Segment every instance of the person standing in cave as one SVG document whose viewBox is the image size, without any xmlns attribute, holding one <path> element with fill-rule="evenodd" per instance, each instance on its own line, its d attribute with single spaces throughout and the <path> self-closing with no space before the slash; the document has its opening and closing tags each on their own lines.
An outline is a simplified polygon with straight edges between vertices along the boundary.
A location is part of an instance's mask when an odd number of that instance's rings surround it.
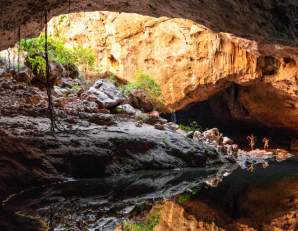
<svg viewBox="0 0 298 231">
<path fill-rule="evenodd" d="M 262 149 L 267 150 L 269 149 L 269 139 L 266 137 L 264 137 L 262 141 L 264 145 L 264 148 Z"/>
<path fill-rule="evenodd" d="M 249 136 L 248 135 L 246 139 L 250 142 L 249 143 L 251 150 L 254 150 L 255 148 L 256 141 L 257 137 L 252 134 Z"/>
</svg>

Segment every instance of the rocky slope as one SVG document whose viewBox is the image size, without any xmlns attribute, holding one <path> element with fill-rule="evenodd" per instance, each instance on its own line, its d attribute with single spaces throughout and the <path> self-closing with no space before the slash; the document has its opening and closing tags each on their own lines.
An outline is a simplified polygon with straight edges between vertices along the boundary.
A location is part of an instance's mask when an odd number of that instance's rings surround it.
<svg viewBox="0 0 298 231">
<path fill-rule="evenodd" d="M 177 125 L 170 123 L 159 117 L 158 113 L 143 113 L 126 103 L 128 101 L 117 89 L 114 85 L 107 81 L 99 80 L 87 92 L 76 92 L 67 86 L 65 78 L 60 85 L 55 87 L 53 99 L 57 110 L 58 130 L 54 137 L 49 131 L 49 122 L 47 116 L 46 92 L 34 86 L 30 86 L 25 82 L 26 78 L 18 78 L 19 74 L 7 73 L 0 76 L 0 96 L 1 103 L 0 116 L 1 131 L 0 136 L 2 145 L 0 149 L 1 156 L 0 161 L 2 166 L 0 173 L 0 182 L 2 186 L 0 192 L 1 200 L 5 196 L 20 189 L 28 184 L 36 184 L 47 182 L 47 178 L 51 178 L 51 174 L 57 178 L 60 174 L 72 177 L 86 178 L 128 173 L 144 170 L 170 169 L 190 167 L 197 167 L 224 163 L 228 162 L 224 152 L 211 145 L 199 140 L 188 139 L 182 131 L 177 131 Z M 11 182 L 19 182 L 18 186 L 11 185 Z M 69 92 L 68 96 L 62 94 L 63 90 Z M 14 149 L 9 147 L 18 144 Z"/>
</svg>

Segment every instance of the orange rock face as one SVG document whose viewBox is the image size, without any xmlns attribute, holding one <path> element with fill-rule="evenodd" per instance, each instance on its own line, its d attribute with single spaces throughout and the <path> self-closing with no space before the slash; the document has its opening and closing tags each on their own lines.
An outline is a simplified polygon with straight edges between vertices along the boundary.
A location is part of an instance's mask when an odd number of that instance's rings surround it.
<svg viewBox="0 0 298 231">
<path fill-rule="evenodd" d="M 132 81 L 137 70 L 142 70 L 151 75 L 160 86 L 163 94 L 165 105 L 165 111 L 173 111 L 181 109 L 192 103 L 203 101 L 234 84 L 240 87 L 237 102 L 241 104 L 251 120 L 273 127 L 287 128 L 298 131 L 298 80 L 297 69 L 298 53 L 296 49 L 279 45 L 261 43 L 233 36 L 232 34 L 215 32 L 202 25 L 189 20 L 163 17 L 157 18 L 135 14 L 103 12 L 93 12 L 89 13 L 79 13 L 54 18 L 50 23 L 51 33 L 55 35 L 63 35 L 66 39 L 69 46 L 80 45 L 94 47 L 96 52 L 99 69 L 111 71 L 121 78 Z M 235 118 L 243 116 L 231 111 Z"/>
</svg>

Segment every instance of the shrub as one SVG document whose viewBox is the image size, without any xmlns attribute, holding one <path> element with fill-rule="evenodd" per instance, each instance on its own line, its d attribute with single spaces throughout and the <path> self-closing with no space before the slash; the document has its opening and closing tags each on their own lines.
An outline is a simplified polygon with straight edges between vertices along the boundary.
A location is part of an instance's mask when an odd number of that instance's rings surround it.
<svg viewBox="0 0 298 231">
<path fill-rule="evenodd" d="M 193 198 L 198 192 L 198 189 L 196 188 L 192 188 L 190 192 L 187 192 L 180 195 L 176 198 L 176 202 L 181 205 L 187 202 Z"/>
<path fill-rule="evenodd" d="M 191 199 L 192 197 L 192 195 L 188 193 L 184 193 L 186 194 L 183 194 L 179 196 L 178 197 L 176 200 L 177 203 L 181 205 L 185 203 Z"/>
<path fill-rule="evenodd" d="M 135 81 L 132 82 L 122 86 L 121 90 L 122 88 L 123 93 L 127 95 L 128 94 L 134 89 L 143 89 L 149 96 L 157 98 L 162 96 L 161 91 L 161 90 L 158 84 L 156 84 L 152 77 L 148 74 L 146 74 L 142 71 L 137 71 L 135 75 Z"/>
<path fill-rule="evenodd" d="M 79 92 L 81 89 L 81 85 L 78 83 L 74 83 L 71 87 L 71 89 L 77 92 Z"/>
<path fill-rule="evenodd" d="M 66 48 L 64 44 L 64 40 L 60 38 L 56 37 L 48 36 L 48 54 L 49 60 L 54 61 L 66 66 L 66 65 L 70 66 L 73 65 L 78 66 L 82 66 L 85 70 L 94 68 L 95 60 L 96 62 L 95 54 L 91 48 L 84 48 L 80 46 L 73 48 Z M 22 52 L 28 57 L 35 57 L 27 59 L 31 64 L 33 66 L 41 71 L 45 66 L 38 67 L 39 64 L 43 66 L 43 62 L 41 61 L 42 57 L 45 52 L 45 37 L 43 33 L 38 38 L 24 39 L 20 40 L 20 47 Z"/>
<path fill-rule="evenodd" d="M 96 59 L 94 52 L 91 48 L 84 48 L 80 46 L 73 48 L 72 53 L 72 60 L 75 64 L 84 68 L 85 70 L 90 69 L 94 69 L 94 67 Z"/>
<path fill-rule="evenodd" d="M 38 55 L 34 55 L 36 56 L 28 57 L 28 62 L 30 62 L 32 70 L 34 70 L 38 77 L 43 78 L 46 76 L 46 63 L 45 59 L 42 56 Z"/>
<path fill-rule="evenodd" d="M 179 127 L 180 129 L 186 132 L 196 131 L 197 130 L 201 131 L 202 129 L 200 125 L 197 125 L 199 124 L 195 121 L 192 121 L 188 124 L 190 125 L 186 125 L 180 124 Z"/>
<path fill-rule="evenodd" d="M 162 105 L 163 103 L 162 97 L 162 93 L 160 87 L 149 74 L 146 74 L 142 71 L 137 71 L 135 75 L 134 81 L 125 85 L 120 86 L 120 89 L 124 95 L 128 96 L 131 92 L 132 90 L 137 89 L 143 89 L 150 100 L 154 105 L 158 107 Z"/>
<path fill-rule="evenodd" d="M 64 65 L 64 64 L 73 63 L 73 59 L 72 50 L 65 47 L 64 45 L 64 41 L 61 39 L 54 37 L 49 36 L 48 39 L 48 52 L 49 60 L 52 60 Z M 44 54 L 45 50 L 45 37 L 42 33 L 39 37 L 35 38 L 27 39 L 23 39 L 20 41 L 20 45 L 21 51 L 25 52 L 27 56 L 32 56 L 38 54 Z"/>
</svg>

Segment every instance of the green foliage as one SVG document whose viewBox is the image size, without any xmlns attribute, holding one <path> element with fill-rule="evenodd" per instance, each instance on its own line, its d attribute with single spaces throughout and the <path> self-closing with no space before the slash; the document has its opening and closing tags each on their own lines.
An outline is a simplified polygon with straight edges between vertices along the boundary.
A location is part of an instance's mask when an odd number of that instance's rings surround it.
<svg viewBox="0 0 298 231">
<path fill-rule="evenodd" d="M 177 203 L 181 205 L 192 199 L 194 195 L 195 196 L 197 194 L 198 190 L 196 189 L 192 189 L 191 192 L 184 193 L 178 196 L 178 198 L 176 200 Z"/>
<path fill-rule="evenodd" d="M 129 94 L 131 90 L 136 89 L 143 89 L 148 95 L 152 97 L 157 98 L 162 96 L 161 91 L 161 90 L 158 84 L 156 84 L 152 77 L 148 74 L 146 74 L 142 71 L 137 71 L 135 75 L 135 81 L 122 86 L 122 88 L 121 88 L 124 94 Z"/>
<path fill-rule="evenodd" d="M 160 97 L 162 95 L 161 90 L 159 85 L 155 83 L 155 82 L 151 76 L 147 74 L 143 73 L 143 71 L 137 71 L 135 78 L 136 80 L 135 84 L 140 88 L 144 89 L 149 96 L 156 98 Z"/>
<path fill-rule="evenodd" d="M 46 62 L 44 58 L 38 55 L 37 55 L 33 57 L 28 57 L 28 61 L 31 63 L 32 69 L 36 71 L 36 74 L 40 77 L 44 78 L 46 75 Z"/>
<path fill-rule="evenodd" d="M 64 65 L 64 64 L 73 63 L 73 59 L 72 50 L 65 47 L 64 45 L 64 41 L 58 38 L 49 36 L 48 39 L 48 52 L 49 60 L 52 60 Z M 39 37 L 35 38 L 27 39 L 23 39 L 20 41 L 20 45 L 21 51 L 26 52 L 27 56 L 32 56 L 38 54 L 44 54 L 45 48 L 45 37 L 42 33 Z"/>
<path fill-rule="evenodd" d="M 197 130 L 201 131 L 202 129 L 199 124 L 195 121 L 192 121 L 188 124 L 190 125 L 186 125 L 180 124 L 179 127 L 180 129 L 186 132 L 196 131 Z"/>
<path fill-rule="evenodd" d="M 135 76 L 134 81 L 129 83 L 125 85 L 120 86 L 119 88 L 122 93 L 127 96 L 131 93 L 132 90 L 137 89 L 143 89 L 150 100 L 155 106 L 159 106 L 163 104 L 162 93 L 160 87 L 149 74 L 145 74 L 144 72 L 140 70 L 136 72 Z"/>
<path fill-rule="evenodd" d="M 79 47 L 74 48 L 72 51 L 72 59 L 75 64 L 79 66 L 83 66 L 86 69 L 94 69 L 94 66 L 96 59 L 94 52 L 91 48 L 84 48 L 79 46 Z"/>
<path fill-rule="evenodd" d="M 72 85 L 72 90 L 76 91 L 77 92 L 81 90 L 81 85 L 78 83 L 76 83 Z"/>
<path fill-rule="evenodd" d="M 96 59 L 95 54 L 91 48 L 84 48 L 80 46 L 73 48 L 66 48 L 64 44 L 64 40 L 60 38 L 56 37 L 48 36 L 48 56 L 50 61 L 55 61 L 63 65 L 71 65 L 82 66 L 85 70 L 89 69 L 93 69 Z M 38 69 L 42 70 L 44 67 L 37 67 L 41 62 L 41 57 L 45 52 L 45 37 L 43 33 L 38 38 L 24 39 L 20 40 L 20 46 L 21 50 L 26 56 L 31 57 L 37 57 L 38 54 L 40 58 L 37 58 L 38 60 L 34 58 L 29 59 L 29 62 Z"/>
<path fill-rule="evenodd" d="M 181 205 L 185 203 L 191 199 L 192 195 L 187 193 L 186 193 L 184 194 L 183 194 L 179 196 L 178 197 L 176 201 L 177 203 Z"/>
<path fill-rule="evenodd" d="M 157 212 L 150 214 L 150 216 L 142 223 L 133 223 L 129 221 L 124 221 L 123 225 L 124 227 L 124 231 L 153 231 L 153 228 L 158 224 L 159 224 L 160 219 L 160 215 L 159 212 Z"/>
<path fill-rule="evenodd" d="M 119 90 L 126 96 L 128 96 L 131 92 L 133 90 L 138 88 L 136 84 L 134 83 L 127 83 L 129 84 L 121 85 L 119 88 Z"/>
<path fill-rule="evenodd" d="M 111 73 L 108 77 L 107 79 L 112 83 L 113 83 L 115 86 L 117 82 L 116 78 L 116 75 L 113 73 Z"/>
</svg>

